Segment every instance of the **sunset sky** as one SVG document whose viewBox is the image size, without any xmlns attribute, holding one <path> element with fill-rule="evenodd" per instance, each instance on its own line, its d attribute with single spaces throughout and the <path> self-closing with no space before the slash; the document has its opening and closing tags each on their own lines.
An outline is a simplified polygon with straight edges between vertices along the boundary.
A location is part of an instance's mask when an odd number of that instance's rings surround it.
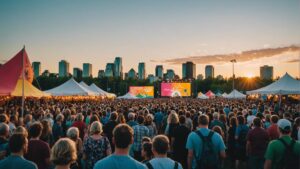
<svg viewBox="0 0 300 169">
<path fill-rule="evenodd" d="M 300 75 L 299 59 L 300 55 L 300 0 L 294 0 L 165 0 L 161 1 L 137 0 L 109 0 L 105 1 L 95 0 L 84 1 L 76 0 L 1 0 L 0 5 L 0 63 L 4 63 L 19 51 L 25 45 L 31 61 L 41 61 L 43 70 L 48 69 L 52 72 L 58 72 L 58 62 L 62 59 L 69 60 L 71 67 L 70 72 L 72 73 L 74 67 L 82 67 L 82 63 L 88 62 L 93 64 L 93 73 L 96 77 L 98 69 L 105 69 L 106 63 L 113 62 L 116 56 L 121 56 L 123 60 L 124 73 L 131 68 L 137 70 L 138 62 L 142 61 L 146 62 L 147 74 L 154 74 L 155 65 L 163 64 L 165 69 L 172 68 L 181 77 L 181 62 L 186 61 L 194 61 L 197 65 L 197 74 L 204 74 L 204 68 L 207 63 L 215 66 L 215 75 L 220 74 L 227 77 L 232 75 L 231 65 L 228 59 L 234 56 L 236 60 L 236 76 L 259 76 L 259 67 L 266 64 L 274 67 L 274 76 L 282 76 L 286 71 L 295 77 Z"/>
</svg>

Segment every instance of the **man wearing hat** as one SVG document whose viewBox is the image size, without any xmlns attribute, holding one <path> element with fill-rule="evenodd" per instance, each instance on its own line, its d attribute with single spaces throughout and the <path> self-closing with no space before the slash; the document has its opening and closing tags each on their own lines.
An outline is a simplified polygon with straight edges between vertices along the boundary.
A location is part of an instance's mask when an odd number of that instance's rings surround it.
<svg viewBox="0 0 300 169">
<path fill-rule="evenodd" d="M 300 143 L 296 141 L 291 138 L 292 125 L 290 121 L 286 119 L 280 119 L 277 124 L 279 129 L 280 134 L 280 138 L 276 140 L 271 141 L 268 146 L 265 156 L 265 162 L 264 169 L 279 169 L 291 164 L 291 157 L 287 157 L 287 151 L 286 151 L 288 146 L 292 146 L 292 149 L 293 157 L 296 157 L 295 160 L 292 160 L 296 165 L 297 166 L 292 166 L 296 169 L 300 168 L 299 164 L 300 152 Z"/>
</svg>

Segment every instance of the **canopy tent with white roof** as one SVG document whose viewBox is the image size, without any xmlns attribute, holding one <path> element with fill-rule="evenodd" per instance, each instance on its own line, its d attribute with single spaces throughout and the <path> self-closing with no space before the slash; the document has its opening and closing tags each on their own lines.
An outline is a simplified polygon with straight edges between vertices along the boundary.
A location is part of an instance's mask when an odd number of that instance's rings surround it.
<svg viewBox="0 0 300 169">
<path fill-rule="evenodd" d="M 93 96 L 97 95 L 93 92 L 89 90 L 88 90 L 74 80 L 74 78 L 71 78 L 71 79 L 67 81 L 59 86 L 49 90 L 48 90 L 44 92 L 49 93 L 53 96 L 88 96 Z"/>
<path fill-rule="evenodd" d="M 244 94 L 240 92 L 235 89 L 233 91 L 225 96 L 224 97 L 224 98 L 233 99 L 242 99 L 246 98 L 246 94 L 245 96 Z"/>
<path fill-rule="evenodd" d="M 300 81 L 297 80 L 292 77 L 287 73 L 285 75 L 278 80 L 269 85 L 256 90 L 248 91 L 247 90 L 247 94 L 276 94 L 281 95 L 296 94 L 300 94 Z"/>
<path fill-rule="evenodd" d="M 220 96 L 225 97 L 228 95 L 226 92 L 225 92 Z"/>
<path fill-rule="evenodd" d="M 208 97 L 201 92 L 199 92 L 198 95 L 198 97 L 196 98 L 201 99 L 208 99 L 210 97 Z"/>
<path fill-rule="evenodd" d="M 99 95 L 109 97 L 116 97 L 116 95 L 112 93 L 109 93 L 98 87 L 96 84 L 92 83 L 89 87 L 89 89 L 93 91 L 94 92 L 99 93 Z"/>
<path fill-rule="evenodd" d="M 89 86 L 83 81 L 82 80 L 79 84 L 84 88 L 92 93 L 95 93 L 92 95 L 99 96 L 99 95 L 102 96 L 97 92 L 93 91 L 90 87 L 91 86 Z"/>
<path fill-rule="evenodd" d="M 125 95 L 117 97 L 119 99 L 137 99 L 139 98 L 135 96 L 128 92 L 128 93 L 125 94 Z"/>
</svg>

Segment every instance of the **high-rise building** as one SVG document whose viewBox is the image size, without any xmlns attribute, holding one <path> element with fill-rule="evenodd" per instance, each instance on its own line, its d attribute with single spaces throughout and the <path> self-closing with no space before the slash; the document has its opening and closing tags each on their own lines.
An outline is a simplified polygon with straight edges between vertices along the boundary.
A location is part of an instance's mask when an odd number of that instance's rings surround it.
<svg viewBox="0 0 300 169">
<path fill-rule="evenodd" d="M 155 69 L 155 76 L 162 79 L 163 77 L 163 73 L 164 75 L 163 70 L 163 66 L 161 65 L 157 65 Z"/>
<path fill-rule="evenodd" d="M 140 62 L 138 66 L 138 78 L 141 79 L 145 79 L 146 77 L 145 63 L 144 62 Z"/>
<path fill-rule="evenodd" d="M 185 79 L 186 77 L 186 63 L 183 63 L 182 66 L 182 79 Z"/>
<path fill-rule="evenodd" d="M 82 78 L 83 73 L 82 69 L 78 68 L 74 67 L 76 68 L 73 68 L 73 77 L 76 78 Z"/>
<path fill-rule="evenodd" d="M 34 77 L 36 78 L 40 76 L 41 74 L 41 63 L 39 62 L 33 62 L 32 65 L 34 73 Z"/>
<path fill-rule="evenodd" d="M 92 77 L 92 64 L 88 63 L 83 63 L 83 70 L 82 77 Z"/>
<path fill-rule="evenodd" d="M 135 70 L 132 68 L 131 68 L 128 73 L 128 79 L 132 78 L 130 79 L 136 79 L 137 75 Z"/>
<path fill-rule="evenodd" d="M 115 67 L 114 63 L 107 63 L 105 71 L 105 76 L 108 77 L 114 77 L 114 65 Z"/>
<path fill-rule="evenodd" d="M 273 66 L 263 65 L 265 66 L 260 67 L 260 78 L 263 79 L 273 79 Z"/>
<path fill-rule="evenodd" d="M 103 70 L 99 70 L 98 73 L 98 78 L 102 78 L 105 77 L 105 71 Z"/>
<path fill-rule="evenodd" d="M 173 69 L 167 69 L 166 75 L 166 79 L 169 80 L 174 80 L 175 76 L 175 73 Z"/>
<path fill-rule="evenodd" d="M 217 77 L 216 75 L 216 79 L 220 80 L 224 80 L 224 77 L 222 75 L 218 75 Z"/>
<path fill-rule="evenodd" d="M 59 63 L 59 77 L 64 77 L 69 76 L 69 62 L 68 62 L 65 60 L 61 60 Z"/>
<path fill-rule="evenodd" d="M 123 73 L 122 58 L 120 57 L 116 57 L 114 63 L 114 76 L 117 77 L 121 77 L 119 78 L 123 79 Z"/>
<path fill-rule="evenodd" d="M 147 78 L 148 80 L 149 78 L 149 82 L 152 83 L 158 80 L 158 77 L 153 75 L 154 74 L 149 74 Z"/>
<path fill-rule="evenodd" d="M 214 67 L 211 65 L 206 65 L 205 70 L 205 76 L 206 80 L 208 78 L 214 78 Z"/>
<path fill-rule="evenodd" d="M 192 62 L 185 62 L 187 63 L 183 63 L 182 66 L 182 73 L 183 79 L 195 79 L 196 77 L 196 65 Z"/>
</svg>

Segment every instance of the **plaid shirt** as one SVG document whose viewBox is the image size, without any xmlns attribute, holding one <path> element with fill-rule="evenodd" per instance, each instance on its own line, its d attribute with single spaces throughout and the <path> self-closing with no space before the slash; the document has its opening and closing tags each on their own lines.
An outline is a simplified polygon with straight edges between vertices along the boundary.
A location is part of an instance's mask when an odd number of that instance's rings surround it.
<svg viewBox="0 0 300 169">
<path fill-rule="evenodd" d="M 140 125 L 137 125 L 133 126 L 134 133 L 134 137 L 133 150 L 136 151 L 141 151 L 142 147 L 142 138 L 144 137 L 148 137 L 149 135 L 149 130 L 146 126 L 142 125 L 138 124 Z"/>
</svg>

